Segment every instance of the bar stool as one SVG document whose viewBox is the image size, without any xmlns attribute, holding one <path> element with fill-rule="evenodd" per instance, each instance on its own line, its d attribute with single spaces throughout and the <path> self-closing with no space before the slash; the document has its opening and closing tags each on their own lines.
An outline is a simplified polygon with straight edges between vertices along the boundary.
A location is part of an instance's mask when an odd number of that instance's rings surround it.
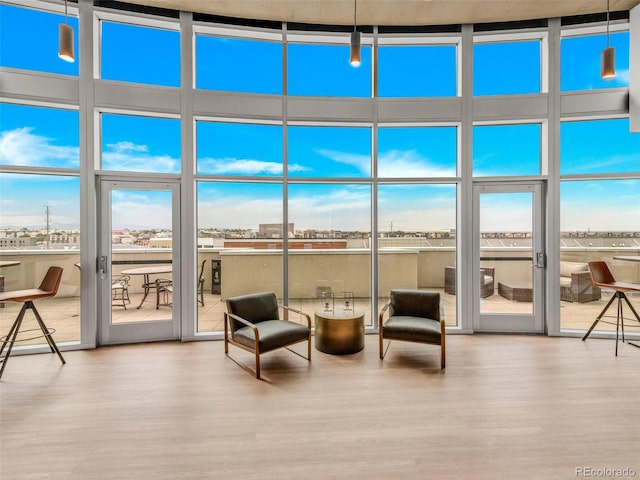
<svg viewBox="0 0 640 480">
<path fill-rule="evenodd" d="M 4 358 L 0 360 L 2 363 L 0 370 L 0 378 L 1 378 L 22 323 L 26 310 L 31 309 L 35 316 L 39 326 L 42 331 L 42 335 L 47 341 L 52 353 L 56 352 L 62 363 L 66 363 L 52 336 L 55 330 L 47 328 L 33 302 L 34 300 L 52 297 L 56 295 L 61 281 L 63 268 L 56 266 L 50 266 L 47 272 L 39 287 L 34 289 L 29 289 L 4 292 L 0 293 L 0 301 L 24 302 L 19 313 L 8 334 L 4 339 L 0 353 L 0 357 L 8 343 L 8 348 Z"/>
<path fill-rule="evenodd" d="M 606 288 L 614 290 L 614 294 L 594 322 L 582 339 L 584 341 L 602 318 L 615 299 L 617 299 L 616 338 L 616 343 L 615 354 L 617 357 L 618 347 L 619 330 L 621 331 L 622 339 L 624 343 L 624 324 L 623 305 L 622 300 L 624 300 L 634 315 L 636 320 L 640 323 L 640 317 L 626 296 L 625 292 L 640 292 L 640 284 L 616 281 L 613 275 L 605 262 L 601 261 L 589 262 L 589 266 L 592 282 L 595 287 Z"/>
</svg>

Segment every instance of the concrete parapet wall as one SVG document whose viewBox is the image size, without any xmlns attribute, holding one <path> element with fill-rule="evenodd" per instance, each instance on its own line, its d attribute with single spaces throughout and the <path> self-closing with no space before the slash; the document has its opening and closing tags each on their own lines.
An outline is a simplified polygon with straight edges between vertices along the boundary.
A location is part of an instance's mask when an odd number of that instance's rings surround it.
<svg viewBox="0 0 640 480">
<path fill-rule="evenodd" d="M 288 252 L 289 298 L 314 298 L 327 289 L 336 294 L 346 291 L 353 292 L 355 297 L 369 298 L 371 282 L 371 252 L 367 249 L 296 250 Z M 205 290 L 211 291 L 211 259 L 221 259 L 221 298 L 260 291 L 273 291 L 282 297 L 283 259 L 282 250 L 267 250 L 208 248 L 198 251 L 198 267 L 203 259 L 208 261 L 205 270 Z M 379 268 L 378 295 L 384 297 L 393 288 L 443 288 L 445 266 L 455 265 L 455 249 L 451 247 L 389 247 L 379 251 Z M 0 260 L 19 261 L 19 265 L 0 268 L 0 275 L 4 276 L 5 290 L 33 288 L 39 284 L 50 265 L 61 265 L 64 270 L 59 296 L 75 297 L 80 295 L 80 270 L 74 265 L 80 261 L 80 252 L 76 250 L 24 250 L 0 253 Z M 640 284 L 640 262 L 619 261 L 612 257 L 640 255 L 639 248 L 601 248 L 565 248 L 561 250 L 561 260 L 573 262 L 606 261 L 617 278 Z M 527 248 L 491 248 L 482 250 L 482 257 L 497 257 L 498 259 L 482 261 L 482 265 L 495 267 L 495 282 L 530 282 L 530 261 L 499 260 L 500 257 L 520 257 L 531 256 Z M 171 252 L 155 249 L 119 251 L 114 253 L 113 275 L 117 275 L 124 269 L 135 267 L 135 263 L 119 263 L 140 260 L 146 263 L 153 260 L 166 261 L 171 259 Z M 140 282 L 132 282 L 131 292 L 140 292 Z"/>
</svg>

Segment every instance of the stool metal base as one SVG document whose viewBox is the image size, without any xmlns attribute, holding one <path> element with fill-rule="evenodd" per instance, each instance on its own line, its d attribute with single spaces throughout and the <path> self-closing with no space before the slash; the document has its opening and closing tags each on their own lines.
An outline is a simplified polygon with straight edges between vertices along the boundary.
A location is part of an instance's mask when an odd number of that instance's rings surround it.
<svg viewBox="0 0 640 480">
<path fill-rule="evenodd" d="M 615 354 L 617 357 L 618 351 L 619 332 L 621 332 L 621 338 L 623 342 L 625 342 L 624 333 L 624 324 L 623 305 L 622 300 L 624 300 L 634 315 L 636 320 L 640 323 L 640 316 L 628 299 L 624 292 L 620 291 L 616 291 L 589 329 L 582 339 L 584 342 L 612 304 L 615 299 L 617 299 L 616 333 L 616 341 Z M 630 342 L 626 342 L 636 347 L 640 348 L 640 345 Z"/>
<path fill-rule="evenodd" d="M 47 328 L 42 319 L 32 300 L 25 301 L 17 317 L 4 341 L 0 350 L 0 357 L 8 344 L 8 348 L 4 358 L 0 359 L 2 365 L 0 368 L 0 378 L 1 378 L 13 347 L 17 340 L 16 340 L 25 314 L 27 309 L 32 309 L 38 324 L 42 332 L 41 336 L 45 338 L 50 348 L 52 353 L 57 353 L 63 365 L 66 363 L 52 336 L 52 331 Z"/>
</svg>

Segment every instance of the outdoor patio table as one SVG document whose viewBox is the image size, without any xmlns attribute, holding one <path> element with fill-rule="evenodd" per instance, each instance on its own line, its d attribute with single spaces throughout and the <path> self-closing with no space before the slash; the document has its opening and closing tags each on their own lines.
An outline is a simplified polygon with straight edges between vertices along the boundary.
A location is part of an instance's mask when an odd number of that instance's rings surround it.
<svg viewBox="0 0 640 480">
<path fill-rule="evenodd" d="M 20 264 L 21 262 L 20 261 L 8 260 L 1 260 L 0 263 L 0 268 L 5 267 L 15 266 Z M 0 275 L 0 292 L 4 292 L 4 275 Z M 4 303 L 0 301 L 0 308 L 4 308 Z"/>
<path fill-rule="evenodd" d="M 640 255 L 636 256 L 614 256 L 613 259 L 627 261 L 640 262 Z"/>
<path fill-rule="evenodd" d="M 155 266 L 141 267 L 123 270 L 121 273 L 124 275 L 143 275 L 143 281 L 144 295 L 137 309 L 140 309 L 147 297 L 151 288 L 155 288 L 156 286 L 155 282 L 150 282 L 149 275 L 157 275 L 172 272 L 172 265 L 159 265 Z"/>
</svg>

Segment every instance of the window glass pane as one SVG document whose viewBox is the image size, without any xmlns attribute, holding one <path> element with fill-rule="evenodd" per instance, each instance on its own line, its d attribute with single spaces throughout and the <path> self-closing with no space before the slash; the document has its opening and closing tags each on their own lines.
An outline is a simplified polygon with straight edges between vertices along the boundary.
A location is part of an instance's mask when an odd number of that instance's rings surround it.
<svg viewBox="0 0 640 480">
<path fill-rule="evenodd" d="M 624 87 L 629 85 L 629 32 L 624 32 L 610 34 L 610 46 L 615 47 L 615 56 L 616 78 L 603 80 L 600 76 L 601 72 L 601 51 L 607 47 L 606 35 L 599 35 L 561 38 L 561 91 L 584 90 L 607 88 Z"/>
<path fill-rule="evenodd" d="M 78 342 L 80 338 L 80 270 L 74 265 L 80 261 L 80 177 L 49 175 L 5 174 L 0 172 L 0 249 L 2 264 L 0 268 L 0 279 L 3 283 L 5 291 L 37 288 L 51 265 L 61 266 L 64 270 L 57 296 L 38 303 L 37 307 L 48 328 L 56 330 L 53 336 L 56 343 L 69 342 Z M 27 312 L 18 337 L 21 345 L 47 344 L 42 337 L 22 333 L 30 329 L 39 330 L 35 317 Z M 0 331 L 7 333 L 23 305 L 18 302 L 5 302 L 0 311 Z"/>
<path fill-rule="evenodd" d="M 113 170 L 165 173 L 179 173 L 181 169 L 181 163 L 180 120 L 173 119 L 112 114 L 102 114 L 102 170 Z"/>
<path fill-rule="evenodd" d="M 635 172 L 640 171 L 640 133 L 633 133 L 629 131 L 629 119 L 615 119 L 613 120 L 599 120 L 561 123 L 561 174 L 573 174 Z"/>
<path fill-rule="evenodd" d="M 388 299 L 391 288 L 425 289 L 440 291 L 447 325 L 456 325 L 456 304 L 454 295 L 445 294 L 445 267 L 453 267 L 455 273 L 456 243 L 456 185 L 417 185 L 396 184 L 378 186 L 379 250 L 378 254 L 379 268 L 379 304 L 380 308 Z"/>
<path fill-rule="evenodd" d="M 253 183 L 231 183 L 197 182 L 198 257 L 200 261 L 207 259 L 212 271 L 205 275 L 205 307 L 199 307 L 197 331 L 223 331 L 224 299 L 234 296 L 271 290 L 282 300 L 282 221 L 283 211 L 282 202 L 283 194 L 282 185 Z"/>
<path fill-rule="evenodd" d="M 537 93 L 541 92 L 541 66 L 540 41 L 528 41 L 497 43 L 480 43 L 474 45 L 473 58 L 473 94 L 478 96 L 489 95 L 522 94 Z"/>
<path fill-rule="evenodd" d="M 616 256 L 640 256 L 640 179 L 623 179 L 625 180 L 562 181 L 560 192 L 561 263 L 560 270 L 561 328 L 587 331 L 612 297 L 613 291 L 593 287 L 587 268 L 588 261 L 605 261 L 617 281 L 640 284 L 640 269 L 637 262 L 618 260 Z M 615 302 L 609 309 L 603 320 L 597 324 L 595 331 L 615 332 L 616 307 Z M 631 326 L 625 322 L 626 333 L 639 333 L 636 322 L 630 321 Z M 633 317 L 625 305 L 625 316 Z M 630 297 L 631 303 L 636 302 Z"/>
<path fill-rule="evenodd" d="M 0 165 L 11 165 L 68 168 L 79 168 L 79 111 L 9 104 L 0 104 Z"/>
<path fill-rule="evenodd" d="M 278 125 L 265 125 L 198 121 L 196 125 L 197 139 L 197 170 L 199 174 L 263 176 L 282 176 L 283 153 L 282 146 L 283 140 L 282 127 Z"/>
<path fill-rule="evenodd" d="M 142 83 L 175 87 L 180 86 L 180 32 L 142 26 L 138 26 L 102 21 L 101 25 L 102 29 L 101 36 L 101 79 Z"/>
<path fill-rule="evenodd" d="M 371 130 L 367 128 L 327 127 L 311 127 L 296 126 L 288 128 L 288 152 L 289 156 L 288 171 L 290 176 L 295 177 L 369 177 L 371 173 Z"/>
<path fill-rule="evenodd" d="M 361 48 L 361 66 L 353 67 L 349 64 L 350 47 L 346 45 L 288 44 L 288 95 L 334 96 L 365 97 L 371 97 L 371 48 L 364 45 Z M 344 38 L 349 39 L 346 33 Z"/>
<path fill-rule="evenodd" d="M 522 124 L 520 125 L 505 125 L 473 126 L 473 176 L 536 175 L 540 175 L 541 153 L 541 124 Z"/>
<path fill-rule="evenodd" d="M 351 308 L 365 313 L 365 325 L 371 325 L 370 311 L 371 259 L 370 241 L 371 227 L 371 187 L 367 185 L 338 185 L 298 184 L 289 186 L 289 215 L 294 234 L 290 240 L 289 263 L 289 299 L 291 305 L 308 312 L 314 319 L 313 312 L 322 307 L 324 301 L 331 294 L 335 295 L 335 304 L 330 306 L 336 310 L 345 308 L 345 301 L 349 301 Z"/>
<path fill-rule="evenodd" d="M 0 4 L 0 65 L 2 66 L 78 76 L 79 40 L 78 20 L 74 17 L 68 17 L 68 24 L 74 29 L 74 49 L 76 61 L 71 63 L 58 58 L 58 25 L 66 22 L 63 15 Z"/>
<path fill-rule="evenodd" d="M 243 92 L 274 94 L 282 94 L 282 44 L 273 42 L 227 38 L 198 35 L 196 39 L 196 88 Z"/>
<path fill-rule="evenodd" d="M 452 45 L 441 46 L 429 45 L 419 46 L 383 46 L 378 49 L 379 68 L 378 73 L 378 92 L 380 97 L 415 97 L 456 96 L 457 88 L 456 47 Z M 434 68 L 438 70 L 434 75 Z"/>
<path fill-rule="evenodd" d="M 396 127 L 392 128 L 378 128 L 378 177 L 439 177 L 456 175 L 457 145 L 457 127 Z"/>
</svg>

